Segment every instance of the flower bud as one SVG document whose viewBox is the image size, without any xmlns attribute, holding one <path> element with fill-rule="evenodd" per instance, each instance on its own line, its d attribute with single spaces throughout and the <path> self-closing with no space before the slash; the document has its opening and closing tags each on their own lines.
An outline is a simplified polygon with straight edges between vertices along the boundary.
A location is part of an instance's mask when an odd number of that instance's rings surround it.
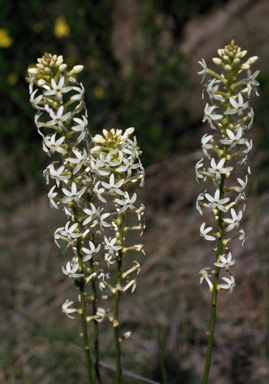
<svg viewBox="0 0 269 384">
<path fill-rule="evenodd" d="M 212 60 L 214 64 L 219 65 L 219 66 L 223 64 L 222 60 L 218 58 L 213 58 Z"/>
<path fill-rule="evenodd" d="M 49 67 L 45 67 L 44 69 L 44 73 L 48 74 L 48 76 L 51 72 L 51 69 Z"/>
<path fill-rule="evenodd" d="M 255 56 L 253 57 L 252 57 L 247 60 L 247 64 L 251 64 L 250 65 L 257 61 L 258 57 L 259 56 Z"/>
<path fill-rule="evenodd" d="M 42 86 L 47 83 L 46 82 L 44 79 L 39 79 L 37 83 L 38 86 Z"/>
<path fill-rule="evenodd" d="M 82 65 L 78 65 L 74 66 L 72 70 L 74 72 L 72 73 L 77 73 L 81 72 L 84 68 L 84 66 Z"/>
<path fill-rule="evenodd" d="M 233 62 L 233 65 L 238 65 L 239 64 L 241 60 L 239 58 L 235 58 Z"/>
<path fill-rule="evenodd" d="M 241 69 L 244 70 L 250 69 L 250 66 L 247 62 L 241 65 Z"/>
<path fill-rule="evenodd" d="M 231 66 L 227 64 L 227 65 L 224 66 L 224 70 L 227 72 L 231 72 L 232 71 L 232 67 Z"/>
<path fill-rule="evenodd" d="M 36 74 L 40 71 L 39 70 L 38 68 L 28 68 L 28 73 L 36 75 L 34 74 Z"/>
<path fill-rule="evenodd" d="M 64 72 L 67 68 L 67 64 L 62 64 L 59 66 L 59 70 L 60 72 Z"/>
</svg>

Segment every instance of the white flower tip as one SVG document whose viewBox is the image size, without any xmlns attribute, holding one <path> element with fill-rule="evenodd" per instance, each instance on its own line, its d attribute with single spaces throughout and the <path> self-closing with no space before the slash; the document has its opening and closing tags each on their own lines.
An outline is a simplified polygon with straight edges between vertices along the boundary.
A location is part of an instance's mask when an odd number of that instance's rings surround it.
<svg viewBox="0 0 269 384">
<path fill-rule="evenodd" d="M 216 57 L 212 59 L 213 63 L 217 65 L 222 65 L 222 60 L 220 58 L 216 58 Z"/>
<path fill-rule="evenodd" d="M 39 79 L 37 83 L 38 86 L 42 86 L 47 83 L 46 82 L 44 79 Z"/>
<path fill-rule="evenodd" d="M 241 65 L 241 69 L 244 70 L 250 69 L 250 64 L 249 66 L 248 62 L 245 63 Z"/>
<path fill-rule="evenodd" d="M 77 73 L 81 72 L 84 68 L 84 66 L 82 65 L 77 65 L 75 66 L 74 66 L 72 71 L 74 72 L 72 73 Z"/>
<path fill-rule="evenodd" d="M 240 58 L 242 58 L 246 55 L 248 51 L 247 50 L 243 50 L 245 51 L 240 52 Z"/>
<path fill-rule="evenodd" d="M 64 72 L 67 68 L 67 64 L 62 64 L 59 66 L 59 70 L 60 72 Z"/>
<path fill-rule="evenodd" d="M 127 128 L 125 132 L 126 133 L 129 135 L 131 135 L 135 130 L 135 128 L 133 127 L 129 127 L 131 128 Z"/>
<path fill-rule="evenodd" d="M 251 64 L 250 65 L 257 61 L 258 60 L 258 56 L 254 56 L 252 57 L 247 60 L 247 64 Z"/>
<path fill-rule="evenodd" d="M 227 65 L 224 66 L 224 70 L 227 72 L 231 72 L 232 71 L 232 67 L 231 66 L 227 64 Z"/>
<path fill-rule="evenodd" d="M 28 73 L 36 75 L 34 74 L 36 74 L 40 71 L 39 70 L 38 68 L 28 68 Z"/>
</svg>

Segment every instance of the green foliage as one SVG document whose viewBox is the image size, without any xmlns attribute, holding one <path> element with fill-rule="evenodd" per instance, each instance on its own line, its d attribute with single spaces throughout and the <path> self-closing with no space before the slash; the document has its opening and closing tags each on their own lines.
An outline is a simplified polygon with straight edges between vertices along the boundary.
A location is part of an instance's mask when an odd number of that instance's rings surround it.
<svg viewBox="0 0 269 384">
<path fill-rule="evenodd" d="M 178 148 L 180 136 L 186 127 L 183 123 L 183 117 L 189 116 L 183 105 L 183 91 L 188 87 L 186 66 L 183 58 L 178 49 L 178 44 L 171 34 L 171 42 L 167 47 L 162 37 L 167 27 L 158 23 L 156 18 L 158 11 L 151 5 L 140 19 L 135 21 L 136 27 L 143 36 L 143 44 L 134 48 L 128 69 L 117 59 L 113 42 L 113 31 L 114 27 L 113 16 L 115 1 L 105 0 L 100 1 L 92 0 L 65 1 L 61 0 L 42 2 L 31 0 L 26 7 L 22 1 L 17 4 L 1 0 L 0 4 L 2 11 L 0 15 L 1 26 L 7 30 L 13 42 L 8 48 L 1 48 L 0 62 L 1 84 L 0 150 L 7 154 L 11 154 L 17 165 L 18 178 L 24 180 L 26 170 L 30 169 L 31 176 L 36 179 L 38 173 L 41 179 L 41 169 L 45 167 L 46 159 L 40 155 L 40 140 L 33 123 L 33 113 L 29 104 L 27 86 L 24 79 L 28 65 L 36 63 L 36 58 L 41 57 L 46 51 L 63 55 L 68 65 L 83 64 L 86 70 L 79 77 L 86 89 L 86 101 L 89 113 L 89 127 L 93 135 L 104 128 L 109 129 L 114 126 L 121 129 L 131 126 L 136 128 L 139 143 L 144 153 L 144 161 L 147 165 L 166 155 L 172 150 Z M 60 16 L 69 28 L 64 36 L 60 37 L 55 31 L 55 24 Z"/>
</svg>

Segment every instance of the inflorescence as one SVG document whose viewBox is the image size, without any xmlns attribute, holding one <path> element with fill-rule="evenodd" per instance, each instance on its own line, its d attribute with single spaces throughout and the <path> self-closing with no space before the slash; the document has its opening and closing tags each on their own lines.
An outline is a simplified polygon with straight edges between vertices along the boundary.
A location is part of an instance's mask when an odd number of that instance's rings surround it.
<svg viewBox="0 0 269 384">
<path fill-rule="evenodd" d="M 253 94 L 258 96 L 257 87 L 259 83 L 255 80 L 260 71 L 251 73 L 250 67 L 259 57 L 253 56 L 243 63 L 240 63 L 248 51 L 242 51 L 232 40 L 230 44 L 218 50 L 219 58 L 213 58 L 213 63 L 222 69 L 221 75 L 208 68 L 204 59 L 199 62 L 203 69 L 199 73 L 202 77 L 202 83 L 208 73 L 213 77 L 204 84 L 202 97 L 207 93 L 210 100 L 205 106 L 203 122 L 208 122 L 214 133 L 204 135 L 201 140 L 202 151 L 205 157 L 198 161 L 196 168 L 196 179 L 204 181 L 208 178 L 213 182 L 214 189 L 199 194 L 196 203 L 196 207 L 202 216 L 202 207 L 206 208 L 213 213 L 218 224 L 216 229 L 203 223 L 200 228 L 200 235 L 207 241 L 211 243 L 217 255 L 214 270 L 207 266 L 200 271 L 201 277 L 200 283 L 204 280 L 208 283 L 209 289 L 213 292 L 213 286 L 210 276 L 219 274 L 220 269 L 229 275 L 222 277 L 225 283 L 217 285 L 216 289 L 228 289 L 230 294 L 236 284 L 230 268 L 235 264 L 230 247 L 230 242 L 237 238 L 244 244 L 246 234 L 240 224 L 246 204 L 245 190 L 247 185 L 250 168 L 248 164 L 248 159 L 253 143 L 243 136 L 251 127 L 253 123 L 254 113 L 248 101 Z M 241 75 L 246 69 L 247 77 L 245 78 Z M 245 168 L 246 172 L 241 171 Z"/>
<path fill-rule="evenodd" d="M 84 68 L 79 64 L 69 71 L 62 57 L 45 53 L 35 66 L 28 69 L 28 78 L 31 104 L 37 111 L 35 118 L 36 127 L 43 140 L 43 149 L 48 156 L 57 154 L 58 158 L 52 161 L 43 172 L 48 184 L 52 179 L 55 184 L 48 193 L 50 206 L 57 209 L 62 206 L 67 218 L 66 224 L 55 231 L 55 242 L 59 248 L 64 245 L 73 250 L 73 256 L 61 270 L 69 278 L 73 279 L 80 290 L 78 300 L 81 304 L 81 308 L 74 307 L 74 302 L 66 300 L 62 307 L 63 312 L 72 319 L 75 313 L 86 316 L 86 321 L 101 321 L 106 317 L 112 322 L 114 327 L 118 326 L 117 314 L 99 306 L 101 297 L 91 316 L 85 313 L 87 301 L 97 303 L 95 283 L 99 288 L 103 298 L 113 294 L 121 295 L 128 289 L 134 290 L 136 286 L 136 278 L 131 276 L 141 270 L 138 262 L 134 262 L 134 266 L 125 272 L 122 271 L 122 257 L 130 250 L 143 251 L 143 245 L 125 245 L 125 234 L 132 230 L 138 230 L 142 233 L 145 226 L 143 221 L 144 205 L 137 206 L 137 195 L 131 191 L 138 182 L 143 187 L 144 179 L 144 169 L 140 160 L 141 153 L 135 137 L 131 138 L 135 128 L 129 128 L 124 131 L 112 129 L 109 131 L 105 130 L 92 138 L 88 129 L 88 117 L 84 99 L 84 86 L 76 80 L 76 75 Z M 110 283 L 110 266 L 115 263 L 119 265 L 116 284 Z M 129 227 L 125 223 L 125 219 L 128 214 L 137 216 L 139 224 Z M 101 265 L 107 266 L 105 270 Z"/>
</svg>

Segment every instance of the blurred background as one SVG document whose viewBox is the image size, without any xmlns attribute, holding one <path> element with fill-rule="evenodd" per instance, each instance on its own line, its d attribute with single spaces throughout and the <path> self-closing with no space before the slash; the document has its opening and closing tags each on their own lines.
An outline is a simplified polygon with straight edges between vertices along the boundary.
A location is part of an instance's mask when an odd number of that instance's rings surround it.
<svg viewBox="0 0 269 384">
<path fill-rule="evenodd" d="M 28 85 L 25 81 L 27 68 L 46 52 L 63 56 L 69 66 L 83 64 L 86 69 L 78 76 L 85 86 L 90 128 L 92 136 L 103 129 L 135 127 L 138 142 L 143 152 L 142 160 L 146 168 L 146 183 L 143 190 L 137 191 L 146 207 L 147 228 L 142 239 L 145 245 L 146 256 L 135 256 L 142 265 L 136 292 L 122 299 L 120 322 L 124 331 L 131 330 L 133 335 L 122 344 L 124 368 L 153 379 L 172 384 L 199 384 L 205 359 L 210 304 L 210 294 L 206 286 L 199 286 L 199 269 L 213 263 L 212 249 L 199 237 L 199 225 L 209 217 L 201 217 L 195 207 L 196 196 L 206 188 L 195 183 L 194 164 L 201 158 L 200 139 L 211 128 L 201 123 L 205 101 L 201 99 L 202 86 L 197 72 L 202 69 L 197 63 L 203 56 L 210 67 L 211 58 L 232 39 L 249 53 L 247 57 L 258 55 L 260 59 L 252 68 L 262 70 L 258 77 L 260 98 L 251 102 L 255 111 L 255 123 L 247 137 L 255 142 L 251 157 L 252 173 L 247 191 L 248 201 L 242 225 L 247 235 L 245 247 L 235 241 L 232 252 L 237 260 L 234 270 L 237 285 L 231 297 L 225 291 L 220 294 L 210 382 L 221 384 L 263 384 L 269 382 L 269 308 L 268 293 L 269 209 L 268 205 L 269 149 L 269 40 L 269 2 L 265 0 L 49 0 L 8 1 L 0 0 L 0 210 L 0 333 L 0 382 L 4 384 L 44 384 L 85 382 L 84 354 L 79 334 L 79 324 L 61 313 L 61 304 L 74 293 L 73 284 L 62 275 L 61 268 L 69 257 L 59 252 L 53 241 L 54 230 L 65 223 L 64 213 L 50 209 L 47 196 L 50 187 L 45 184 L 41 171 L 50 163 L 41 148 L 41 141 L 34 124 L 34 112 L 29 102 Z M 101 359 L 114 365 L 114 351 L 110 324 L 102 323 Z M 113 383 L 113 374 L 103 368 L 104 383 Z M 136 379 L 124 378 L 123 384 L 139 383 Z"/>
</svg>

